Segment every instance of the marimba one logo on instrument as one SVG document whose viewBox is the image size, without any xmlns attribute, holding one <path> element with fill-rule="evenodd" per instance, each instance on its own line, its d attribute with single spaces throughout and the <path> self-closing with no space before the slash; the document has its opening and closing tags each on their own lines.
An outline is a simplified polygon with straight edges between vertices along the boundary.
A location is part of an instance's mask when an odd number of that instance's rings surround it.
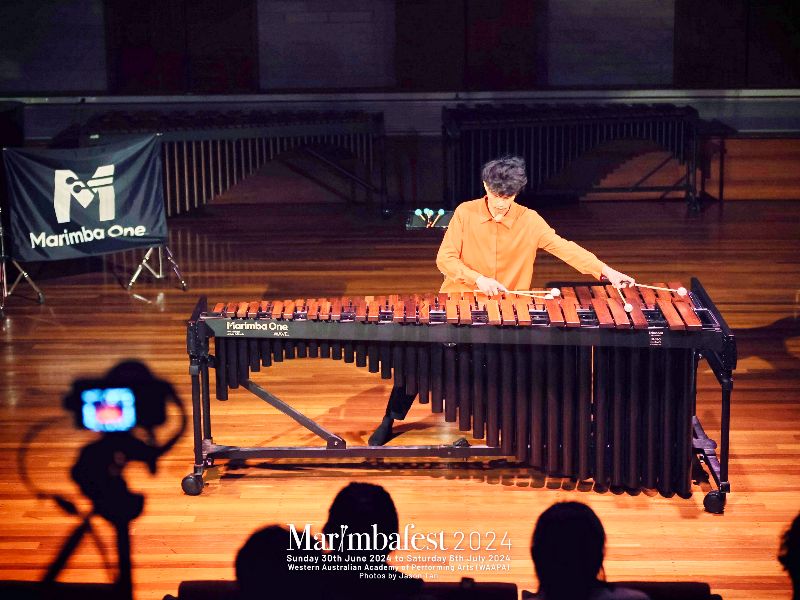
<svg viewBox="0 0 800 600">
<path fill-rule="evenodd" d="M 85 184 L 72 170 L 64 169 L 55 170 L 55 177 L 53 203 L 58 224 L 70 222 L 70 211 L 71 199 L 74 198 L 84 209 L 89 207 L 96 195 L 98 199 L 99 209 L 99 222 L 113 220 L 115 216 L 115 193 L 113 185 L 113 178 L 115 165 L 111 164 L 98 167 L 90 180 Z"/>
<path fill-rule="evenodd" d="M 261 330 L 273 332 L 274 336 L 288 337 L 288 325 L 271 321 L 267 323 L 255 322 L 246 322 L 242 323 L 230 321 L 226 321 L 226 328 L 228 332 L 247 330 Z"/>
</svg>

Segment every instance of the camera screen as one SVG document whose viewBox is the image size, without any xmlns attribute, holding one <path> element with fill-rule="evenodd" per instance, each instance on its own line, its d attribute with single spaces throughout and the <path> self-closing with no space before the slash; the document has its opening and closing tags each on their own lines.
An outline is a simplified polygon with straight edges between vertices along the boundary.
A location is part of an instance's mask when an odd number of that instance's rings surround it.
<svg viewBox="0 0 800 600">
<path fill-rule="evenodd" d="M 126 431 L 132 429 L 136 424 L 135 399 L 133 391 L 129 388 L 99 388 L 83 390 L 81 394 L 82 405 L 83 425 L 88 429 L 99 432 L 105 432 Z"/>
</svg>

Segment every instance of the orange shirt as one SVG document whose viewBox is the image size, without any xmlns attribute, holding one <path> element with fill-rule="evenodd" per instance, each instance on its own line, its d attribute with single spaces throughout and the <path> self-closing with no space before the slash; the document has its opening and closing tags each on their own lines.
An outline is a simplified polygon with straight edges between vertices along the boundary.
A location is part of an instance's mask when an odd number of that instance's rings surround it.
<svg viewBox="0 0 800 600">
<path fill-rule="evenodd" d="M 507 214 L 498 223 L 492 219 L 485 197 L 460 204 L 455 210 L 437 255 L 437 267 L 445 276 L 440 292 L 469 291 L 475 289 L 475 281 L 481 275 L 495 279 L 511 290 L 531 289 L 536 251 L 540 248 L 554 255 L 584 274 L 590 274 L 599 280 L 604 264 L 595 255 L 576 244 L 558 236 L 555 232 L 537 212 L 512 202 Z"/>
</svg>

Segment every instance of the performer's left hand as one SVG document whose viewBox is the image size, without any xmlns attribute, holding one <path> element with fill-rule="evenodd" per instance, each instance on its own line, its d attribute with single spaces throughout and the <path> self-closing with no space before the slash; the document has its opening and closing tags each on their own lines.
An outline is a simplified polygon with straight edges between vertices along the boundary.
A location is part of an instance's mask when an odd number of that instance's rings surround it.
<svg viewBox="0 0 800 600">
<path fill-rule="evenodd" d="M 606 277 L 611 285 L 617 288 L 630 287 L 636 284 L 634 278 L 613 269 L 607 265 L 605 265 L 602 270 L 602 275 Z"/>
</svg>

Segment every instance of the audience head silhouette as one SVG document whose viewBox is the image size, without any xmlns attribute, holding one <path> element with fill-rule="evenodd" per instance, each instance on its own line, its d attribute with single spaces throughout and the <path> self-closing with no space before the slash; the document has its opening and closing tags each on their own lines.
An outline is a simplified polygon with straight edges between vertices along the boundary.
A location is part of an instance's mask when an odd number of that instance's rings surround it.
<svg viewBox="0 0 800 600">
<path fill-rule="evenodd" d="M 339 547 L 335 543 L 331 553 L 342 555 L 348 560 L 368 561 L 373 569 L 380 566 L 380 572 L 386 577 L 374 579 L 361 578 L 358 571 L 333 572 L 326 580 L 326 598 L 356 600 L 382 598 L 388 599 L 409 597 L 421 589 L 422 581 L 414 578 L 405 577 L 387 564 L 385 558 L 390 552 L 389 548 L 371 547 L 363 544 L 365 533 L 369 540 L 387 540 L 398 535 L 399 523 L 396 507 L 389 493 L 382 487 L 371 484 L 353 482 L 341 489 L 330 506 L 328 519 L 323 530 L 326 535 L 348 536 Z M 333 540 L 342 540 L 339 536 Z M 360 538 L 361 542 L 352 542 Z"/>
<path fill-rule="evenodd" d="M 778 559 L 788 573 L 792 581 L 795 599 L 800 599 L 800 514 L 798 514 L 788 529 L 784 534 L 782 540 L 781 547 Z"/>
<path fill-rule="evenodd" d="M 316 579 L 307 573 L 300 576 L 295 572 L 289 572 L 286 557 L 290 532 L 286 528 L 276 525 L 271 525 L 260 529 L 253 533 L 238 552 L 235 563 L 235 570 L 242 600 L 253 600 L 267 597 L 276 598 L 292 597 L 295 593 L 299 597 L 316 597 Z"/>
<path fill-rule="evenodd" d="M 536 573 L 540 583 L 540 591 L 547 599 L 564 598 L 578 599 L 589 597 L 593 588 L 598 584 L 597 577 L 602 567 L 605 542 L 605 533 L 599 518 L 587 505 L 576 502 L 564 502 L 555 504 L 543 512 L 538 520 L 533 534 L 531 551 Z"/>
<path fill-rule="evenodd" d="M 398 533 L 399 525 L 397 512 L 393 500 L 387 491 L 380 486 L 364 483 L 353 482 L 344 487 L 337 495 L 329 509 L 329 516 L 324 528 L 324 534 L 341 533 L 344 528 L 347 533 L 371 533 L 375 530 L 387 536 Z"/>
<path fill-rule="evenodd" d="M 576 502 L 563 502 L 552 505 L 540 515 L 533 533 L 531 552 L 540 586 L 536 597 L 542 600 L 646 600 L 650 598 L 643 592 L 606 583 L 603 565 L 606 538 L 604 529 L 599 519 L 589 506 Z"/>
</svg>

